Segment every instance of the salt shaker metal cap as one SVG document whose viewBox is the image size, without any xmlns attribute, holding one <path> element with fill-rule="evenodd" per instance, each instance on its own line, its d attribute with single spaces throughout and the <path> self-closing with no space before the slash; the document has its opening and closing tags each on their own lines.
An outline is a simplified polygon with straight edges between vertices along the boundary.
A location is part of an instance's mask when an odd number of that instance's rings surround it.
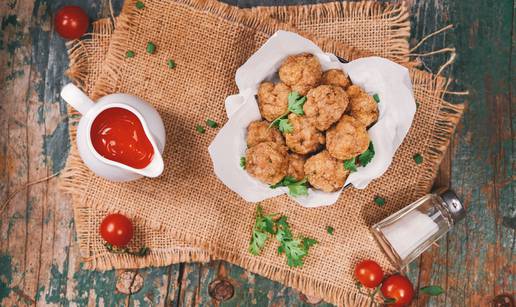
<svg viewBox="0 0 516 307">
<path fill-rule="evenodd" d="M 456 223 L 461 220 L 466 216 L 466 212 L 465 208 L 460 200 L 456 194 L 453 190 L 443 189 L 436 192 L 441 197 L 443 201 L 443 205 L 448 211 L 454 223 Z"/>
</svg>

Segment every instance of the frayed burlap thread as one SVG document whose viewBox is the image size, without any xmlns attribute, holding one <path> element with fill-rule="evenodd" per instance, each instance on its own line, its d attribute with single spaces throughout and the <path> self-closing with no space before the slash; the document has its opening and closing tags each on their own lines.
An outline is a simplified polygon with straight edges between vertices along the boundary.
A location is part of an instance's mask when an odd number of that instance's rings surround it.
<svg viewBox="0 0 516 307">
<path fill-rule="evenodd" d="M 366 304 L 366 298 L 357 295 L 352 276 L 352 265 L 361 258 L 372 258 L 388 269 L 393 269 L 368 232 L 368 226 L 402 207 L 427 192 L 462 111 L 462 107 L 448 104 L 442 100 L 444 80 L 411 68 L 415 96 L 420 105 L 413 126 L 387 173 L 364 190 L 348 189 L 341 197 L 337 205 L 325 208 L 303 209 L 284 196 L 263 202 L 266 211 L 286 213 L 296 233 L 317 238 L 320 242 L 311 252 L 303 268 L 290 269 L 270 243 L 259 258 L 249 255 L 247 249 L 254 213 L 254 206 L 244 202 L 214 177 L 207 147 L 217 132 L 209 129 L 205 135 L 195 133 L 195 125 L 210 117 L 222 124 L 226 121 L 223 108 L 224 97 L 237 91 L 233 81 L 235 70 L 277 29 L 296 31 L 294 27 L 222 4 L 209 1 L 147 1 L 145 10 L 134 10 L 134 1 L 127 1 L 112 38 L 100 78 L 95 84 L 92 96 L 97 97 L 114 92 L 132 93 L 153 104 L 163 116 L 167 130 L 166 171 L 160 179 L 146 179 L 124 184 L 114 184 L 95 177 L 84 168 L 73 148 L 63 187 L 74 195 L 74 201 L 86 204 L 92 214 L 104 210 L 125 212 L 136 220 L 144 236 L 154 236 L 165 232 L 174 238 L 206 249 L 214 259 L 224 259 L 257 273 L 339 305 Z M 305 35 L 325 49 L 349 60 L 371 54 L 325 39 Z M 106 253 L 97 236 L 90 236 L 85 240 L 96 241 L 88 244 L 95 258 L 109 260 L 92 262 L 91 267 L 103 269 L 122 264 Z M 145 44 L 152 40 L 158 47 L 155 55 L 144 54 Z M 381 208 L 375 207 L 372 200 L 378 194 L 386 199 L 387 205 Z M 416 166 L 412 158 L 416 152 L 424 154 L 425 162 Z M 178 64 L 177 69 L 169 70 L 165 61 L 172 56 Z M 140 51 L 141 55 L 128 59 L 124 56 L 127 49 Z M 329 236 L 325 230 L 326 225 L 335 227 L 335 235 Z M 147 264 L 154 265 L 158 259 L 149 259 Z"/>
</svg>

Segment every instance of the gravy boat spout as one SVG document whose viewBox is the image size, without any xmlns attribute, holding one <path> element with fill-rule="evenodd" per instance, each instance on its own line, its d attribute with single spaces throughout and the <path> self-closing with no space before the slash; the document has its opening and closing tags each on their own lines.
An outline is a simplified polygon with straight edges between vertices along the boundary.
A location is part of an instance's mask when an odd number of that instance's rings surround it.
<svg viewBox="0 0 516 307">
<path fill-rule="evenodd" d="M 133 172 L 134 172 L 143 176 L 152 178 L 157 177 L 161 175 L 164 169 L 164 162 L 162 156 L 159 152 L 160 151 L 155 150 L 154 155 L 151 161 L 145 168 L 141 169 L 131 168 Z"/>
</svg>

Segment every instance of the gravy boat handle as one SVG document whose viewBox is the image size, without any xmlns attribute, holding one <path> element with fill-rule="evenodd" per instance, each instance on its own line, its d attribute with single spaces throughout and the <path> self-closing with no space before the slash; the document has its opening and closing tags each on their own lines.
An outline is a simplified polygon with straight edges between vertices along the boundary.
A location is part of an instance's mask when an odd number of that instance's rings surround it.
<svg viewBox="0 0 516 307">
<path fill-rule="evenodd" d="M 63 87 L 60 94 L 63 99 L 70 105 L 83 115 L 87 113 L 95 104 L 85 93 L 72 83 L 69 83 Z"/>
</svg>

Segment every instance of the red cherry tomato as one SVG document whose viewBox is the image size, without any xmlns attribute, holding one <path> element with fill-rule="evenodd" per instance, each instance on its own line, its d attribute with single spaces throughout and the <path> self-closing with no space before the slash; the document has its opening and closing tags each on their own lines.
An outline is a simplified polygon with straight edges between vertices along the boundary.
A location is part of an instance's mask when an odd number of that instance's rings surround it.
<svg viewBox="0 0 516 307">
<path fill-rule="evenodd" d="M 89 19 L 84 10 L 77 6 L 64 6 L 57 11 L 54 18 L 55 25 L 55 29 L 59 35 L 66 39 L 77 39 L 81 37 L 87 31 L 89 24 Z"/>
<path fill-rule="evenodd" d="M 123 247 L 127 245 L 133 236 L 133 225 L 130 219 L 125 216 L 121 214 L 110 214 L 105 217 L 101 223 L 100 228 L 100 233 L 103 239 L 107 242 L 114 246 L 119 247 Z"/>
<path fill-rule="evenodd" d="M 407 305 L 413 300 L 414 294 L 413 286 L 409 279 L 401 275 L 397 274 L 387 277 L 383 282 L 381 289 L 382 294 L 386 298 L 391 298 L 395 300 L 395 303 L 388 305 L 393 306 L 403 306 Z"/>
<path fill-rule="evenodd" d="M 382 281 L 384 274 L 382 269 L 379 264 L 374 261 L 370 260 L 365 260 L 358 263 L 355 267 L 355 276 L 358 281 L 364 286 L 368 288 L 374 288 L 378 286 Z"/>
</svg>

